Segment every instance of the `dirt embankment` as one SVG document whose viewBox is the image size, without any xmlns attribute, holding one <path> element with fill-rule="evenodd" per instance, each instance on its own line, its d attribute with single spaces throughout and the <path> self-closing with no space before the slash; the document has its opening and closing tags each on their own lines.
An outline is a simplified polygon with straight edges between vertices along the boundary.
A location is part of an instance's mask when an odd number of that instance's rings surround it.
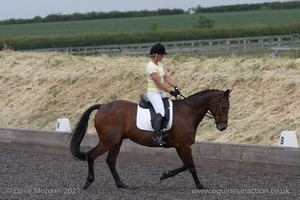
<svg viewBox="0 0 300 200">
<path fill-rule="evenodd" d="M 57 118 L 66 117 L 70 119 L 72 128 L 76 124 L 79 117 L 91 105 L 97 103 L 104 103 L 116 99 L 124 99 L 137 102 L 140 94 L 146 92 L 146 81 L 144 73 L 145 67 L 148 61 L 148 57 L 110 57 L 104 56 L 96 57 L 63 55 L 52 53 L 34 53 L 0 52 L 0 128 L 21 128 L 43 130 L 54 130 Z M 223 133 L 215 129 L 214 121 L 205 118 L 199 126 L 197 140 L 265 144 L 277 144 L 281 130 L 295 130 L 300 135 L 300 59 L 278 58 L 227 58 L 221 57 L 217 58 L 191 57 L 177 55 L 165 57 L 164 64 L 172 74 L 183 94 L 187 96 L 206 89 L 234 89 L 231 96 L 231 107 L 229 117 L 229 128 Z M 90 124 L 90 132 L 96 132 Z"/>
</svg>

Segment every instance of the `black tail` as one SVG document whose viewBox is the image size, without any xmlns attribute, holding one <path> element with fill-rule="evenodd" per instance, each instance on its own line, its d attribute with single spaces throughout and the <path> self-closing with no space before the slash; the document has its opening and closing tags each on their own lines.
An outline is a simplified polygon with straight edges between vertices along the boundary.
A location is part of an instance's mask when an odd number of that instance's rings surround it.
<svg viewBox="0 0 300 200">
<path fill-rule="evenodd" d="M 92 111 L 100 108 L 101 106 L 100 104 L 96 104 L 87 109 L 83 114 L 75 129 L 72 131 L 71 136 L 70 148 L 72 155 L 80 160 L 86 160 L 86 154 L 80 151 L 80 145 L 87 130 L 89 117 Z"/>
</svg>

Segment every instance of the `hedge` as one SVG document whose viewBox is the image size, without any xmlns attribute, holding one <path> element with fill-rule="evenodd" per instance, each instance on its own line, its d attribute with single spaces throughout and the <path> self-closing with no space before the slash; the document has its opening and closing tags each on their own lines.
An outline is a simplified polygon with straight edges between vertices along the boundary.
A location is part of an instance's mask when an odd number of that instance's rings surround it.
<svg viewBox="0 0 300 200">
<path fill-rule="evenodd" d="M 133 33 L 94 33 L 68 36 L 34 37 L 0 38 L 0 50 L 7 48 L 14 50 L 26 50 L 50 48 L 76 47 L 87 46 L 114 45 L 124 44 L 145 43 L 161 41 L 159 42 L 176 41 L 193 40 L 210 39 L 231 38 L 260 36 L 277 35 L 296 34 L 300 34 L 300 23 L 292 24 L 281 26 L 271 26 L 267 27 L 263 26 L 255 26 L 248 28 L 231 29 L 221 28 L 194 29 L 186 30 L 160 31 L 153 31 Z"/>
</svg>

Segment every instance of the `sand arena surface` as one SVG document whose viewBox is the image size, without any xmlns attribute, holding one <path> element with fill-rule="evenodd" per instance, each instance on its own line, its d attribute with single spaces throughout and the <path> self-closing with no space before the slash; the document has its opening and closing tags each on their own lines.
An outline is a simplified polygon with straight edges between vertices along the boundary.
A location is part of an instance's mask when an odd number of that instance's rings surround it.
<svg viewBox="0 0 300 200">
<path fill-rule="evenodd" d="M 95 162 L 95 180 L 91 186 L 86 190 L 82 190 L 82 183 L 87 179 L 87 162 L 74 160 L 70 155 L 62 155 L 22 152 L 11 150 L 4 150 L 0 148 L 0 199 L 117 199 L 173 199 L 171 200 L 194 199 L 270 199 L 300 199 L 300 177 L 273 173 L 264 173 L 251 170 L 213 169 L 209 169 L 197 167 L 197 171 L 200 180 L 209 190 L 196 190 L 192 175 L 187 171 L 183 172 L 172 178 L 159 182 L 159 178 L 163 172 L 180 167 L 177 165 L 167 165 L 147 163 L 131 162 L 117 162 L 117 169 L 123 182 L 132 188 L 130 190 L 120 189 L 116 187 L 112 176 L 104 159 L 97 159 Z"/>
<path fill-rule="evenodd" d="M 150 58 L 144 57 L 73 56 L 53 53 L 24 53 L 9 51 L 1 51 L 0 56 L 0 128 L 20 128 L 40 130 L 55 130 L 56 119 L 64 117 L 69 118 L 73 129 L 81 115 L 87 108 L 96 103 L 104 103 L 117 99 L 122 99 L 137 102 L 141 93 L 146 93 L 146 87 L 145 68 Z M 280 58 L 275 59 L 267 57 L 259 58 L 246 58 L 224 57 L 215 58 L 193 57 L 176 55 L 174 56 L 166 56 L 163 62 L 179 87 L 184 95 L 188 96 L 206 89 L 233 89 L 230 100 L 231 106 L 229 116 L 229 125 L 227 130 L 223 132 L 217 130 L 213 121 L 207 118 L 202 121 L 198 128 L 197 140 L 216 141 L 261 144 L 278 144 L 280 132 L 284 130 L 297 130 L 299 142 L 300 126 L 300 59 Z M 89 133 L 96 133 L 90 117 Z"/>
</svg>

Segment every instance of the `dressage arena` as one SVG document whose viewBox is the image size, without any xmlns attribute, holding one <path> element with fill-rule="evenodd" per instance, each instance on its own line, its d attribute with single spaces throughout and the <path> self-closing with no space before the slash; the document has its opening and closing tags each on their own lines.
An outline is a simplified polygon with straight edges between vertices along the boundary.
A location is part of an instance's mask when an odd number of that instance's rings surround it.
<svg viewBox="0 0 300 200">
<path fill-rule="evenodd" d="M 124 183 L 132 188 L 127 190 L 117 188 L 105 160 L 106 154 L 95 160 L 95 182 L 86 190 L 82 190 L 82 184 L 86 180 L 88 171 L 87 162 L 74 160 L 71 155 L 66 142 L 69 134 L 53 132 L 55 120 L 61 117 L 69 118 L 71 122 L 76 122 L 84 109 L 95 102 L 105 103 L 117 99 L 125 99 L 136 102 L 141 92 L 145 90 L 144 79 L 141 75 L 144 71 L 144 63 L 148 63 L 148 58 L 136 57 L 77 57 L 52 53 L 34 53 L 4 52 L 1 56 L 0 79 L 1 109 L 0 130 L 0 199 L 181 199 L 300 199 L 300 148 L 278 147 L 279 131 L 293 129 L 299 134 L 300 128 L 299 96 L 300 92 L 299 71 L 300 59 L 244 58 L 204 58 L 170 57 L 165 60 L 166 66 L 171 66 L 171 70 L 186 96 L 208 88 L 234 89 L 231 100 L 229 129 L 222 133 L 215 128 L 214 122 L 208 119 L 200 126 L 197 141 L 193 146 L 193 155 L 199 179 L 208 190 L 197 190 L 191 174 L 187 171 L 158 183 L 162 173 L 183 166 L 175 149 L 153 148 L 133 148 L 124 140 L 117 164 L 117 169 Z M 82 146 L 84 151 L 93 147 L 98 140 L 90 134 L 86 134 Z M 90 126 L 89 133 L 94 133 L 94 127 Z M 180 70 L 183 65 L 186 70 Z M 18 127 L 19 131 L 11 129 Z"/>
<path fill-rule="evenodd" d="M 0 153 L 0 168 L 1 172 L 0 199 L 81 199 L 196 199 L 300 199 L 300 190 L 299 167 L 287 169 L 295 174 L 287 173 L 264 172 L 260 170 L 250 169 L 236 169 L 221 166 L 216 164 L 215 167 L 204 167 L 197 165 L 197 172 L 201 182 L 209 189 L 205 190 L 196 190 L 191 174 L 187 171 L 160 182 L 159 179 L 162 173 L 181 166 L 180 158 L 171 158 L 161 162 L 156 162 L 164 156 L 153 152 L 158 148 L 147 149 L 149 154 L 127 157 L 121 152 L 128 147 L 125 141 L 125 147 L 121 150 L 117 168 L 124 183 L 130 186 L 130 190 L 117 188 L 105 160 L 105 155 L 95 160 L 95 182 L 86 190 L 82 190 L 82 185 L 87 176 L 87 162 L 75 160 L 68 151 L 66 141 L 68 134 L 63 133 L 57 134 L 61 143 L 57 146 L 45 146 L 46 143 L 54 145 L 54 136 L 50 136 L 45 133 L 29 131 L 22 136 L 23 130 L 0 130 L 1 134 Z M 84 143 L 96 140 L 92 137 L 87 137 L 88 141 L 84 141 L 83 148 L 85 149 Z M 158 149 L 162 152 L 167 152 L 171 149 Z M 25 142 L 22 144 L 15 143 L 17 140 Z M 31 142 L 35 140 L 35 145 L 27 145 Z M 40 136 L 45 135 L 43 140 Z M 197 157 L 196 152 L 193 157 Z"/>
<path fill-rule="evenodd" d="M 81 186 L 87 175 L 87 163 L 78 161 L 74 159 L 69 155 L 65 155 L 38 153 L 33 153 L 10 150 L 0 149 L 1 168 L 1 180 L 0 184 L 1 199 L 33 199 L 37 198 L 48 199 L 137 199 L 234 199 L 300 199 L 300 181 L 299 176 L 285 175 L 274 173 L 266 173 L 250 170 L 208 169 L 197 167 L 199 177 L 208 189 L 203 191 L 195 189 L 195 185 L 189 172 L 184 172 L 172 178 L 163 181 L 159 184 L 159 178 L 162 172 L 178 167 L 177 165 L 149 164 L 137 162 L 130 162 L 122 161 L 117 164 L 121 178 L 133 189 L 128 190 L 116 188 L 115 184 L 104 159 L 95 160 L 95 182 L 86 190 L 82 190 Z"/>
</svg>

